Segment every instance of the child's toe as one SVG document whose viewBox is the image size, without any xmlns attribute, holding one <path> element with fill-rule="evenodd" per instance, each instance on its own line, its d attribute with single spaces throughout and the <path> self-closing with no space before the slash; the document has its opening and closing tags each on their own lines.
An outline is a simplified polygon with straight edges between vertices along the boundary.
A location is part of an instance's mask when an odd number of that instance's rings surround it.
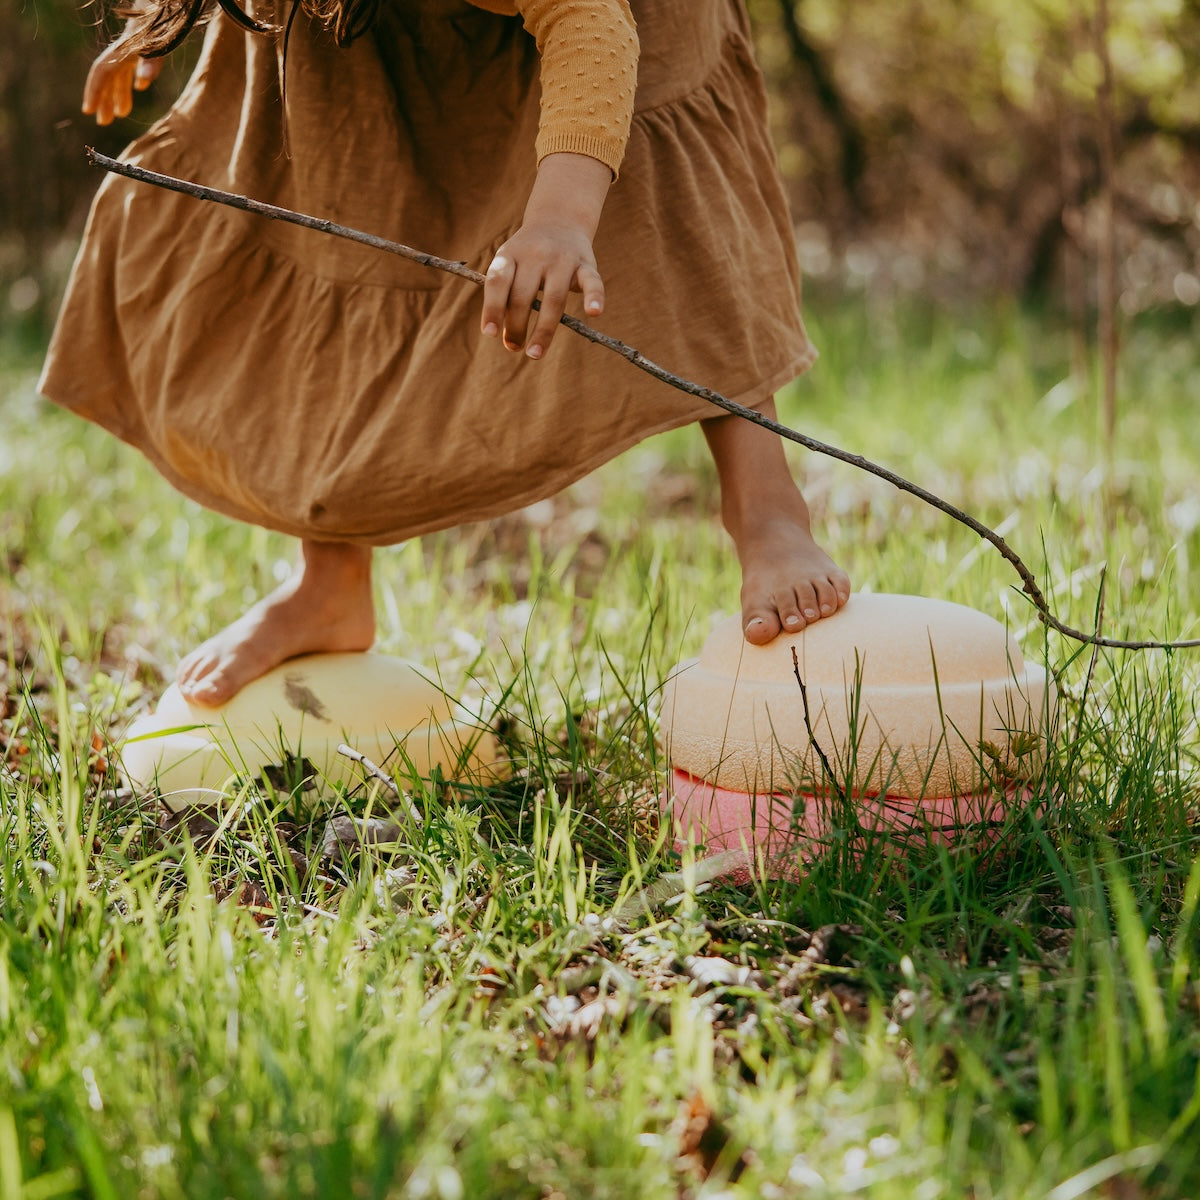
<svg viewBox="0 0 1200 1200">
<path fill-rule="evenodd" d="M 188 701 L 208 707 L 217 707 L 231 699 L 238 689 L 239 685 L 221 659 L 212 659 L 207 662 L 205 671 L 189 679 L 186 684 L 181 684 L 181 689 Z"/>
<path fill-rule="evenodd" d="M 798 632 L 804 628 L 808 619 L 803 611 L 803 600 L 794 593 L 789 593 L 775 600 L 777 610 L 782 629 L 788 632 Z"/>
<path fill-rule="evenodd" d="M 743 629 L 746 640 L 758 646 L 771 642 L 781 631 L 780 618 L 774 609 L 754 608 L 744 613 Z"/>
<path fill-rule="evenodd" d="M 831 615 L 837 610 L 841 603 L 836 587 L 830 578 L 816 580 L 814 586 L 820 613 L 823 617 Z"/>
<path fill-rule="evenodd" d="M 806 623 L 819 619 L 820 611 L 818 594 L 814 585 L 807 581 L 797 586 L 795 590 L 798 606 Z"/>
<path fill-rule="evenodd" d="M 203 646 L 184 658 L 176 672 L 176 683 L 184 697 L 190 702 L 211 707 L 221 704 L 224 698 L 221 685 L 222 657 Z"/>
<path fill-rule="evenodd" d="M 193 684 L 204 675 L 209 666 L 208 656 L 195 651 L 183 659 L 176 670 L 176 681 L 182 689 Z"/>
<path fill-rule="evenodd" d="M 852 587 L 849 577 L 845 572 L 836 568 L 830 575 L 829 579 L 833 586 L 836 594 L 839 606 L 845 605 L 850 598 Z"/>
</svg>

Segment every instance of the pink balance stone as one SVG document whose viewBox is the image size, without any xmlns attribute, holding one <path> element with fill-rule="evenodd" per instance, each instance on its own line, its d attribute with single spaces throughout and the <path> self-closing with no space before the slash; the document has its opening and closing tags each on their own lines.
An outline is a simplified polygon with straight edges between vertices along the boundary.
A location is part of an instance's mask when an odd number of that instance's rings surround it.
<svg viewBox="0 0 1200 1200">
<path fill-rule="evenodd" d="M 761 864 L 769 878 L 799 878 L 801 860 L 811 860 L 829 844 L 837 825 L 837 815 L 828 797 L 806 793 L 757 795 L 721 787 L 673 768 L 664 799 L 664 810 L 670 813 L 676 834 L 676 849 L 681 851 L 689 844 L 703 847 L 708 856 L 742 850 L 743 856 L 728 874 L 744 881 Z M 864 829 L 889 836 L 894 848 L 903 846 L 907 838 L 923 843 L 949 845 L 966 838 L 984 845 L 1016 804 L 1029 804 L 1033 792 L 1024 786 L 1004 790 L 985 790 L 958 797 L 927 797 L 919 801 L 895 796 L 856 797 L 856 818 Z"/>
<path fill-rule="evenodd" d="M 769 874 L 793 874 L 799 859 L 818 855 L 837 823 L 828 795 L 854 796 L 859 825 L 897 837 L 949 842 L 994 828 L 1013 804 L 1030 795 L 1028 783 L 1040 769 L 1057 702 L 1053 684 L 1043 669 L 1025 662 L 1015 638 L 988 616 L 961 605 L 914 596 L 859 594 L 839 614 L 759 648 L 744 641 L 738 617 L 720 623 L 695 659 L 680 664 L 665 684 L 661 731 L 673 769 L 664 802 L 680 844 L 691 841 L 713 852 L 741 849 L 765 859 Z"/>
</svg>

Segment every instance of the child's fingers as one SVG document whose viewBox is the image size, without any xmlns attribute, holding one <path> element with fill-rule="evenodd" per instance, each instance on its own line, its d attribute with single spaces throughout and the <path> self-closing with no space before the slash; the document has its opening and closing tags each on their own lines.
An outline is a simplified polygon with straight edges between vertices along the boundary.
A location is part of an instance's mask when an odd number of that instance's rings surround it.
<svg viewBox="0 0 1200 1200">
<path fill-rule="evenodd" d="M 481 331 L 488 336 L 498 336 L 502 330 L 508 298 L 515 272 L 515 264 L 502 246 L 491 263 L 486 274 L 484 286 L 484 301 L 481 319 Z"/>
<path fill-rule="evenodd" d="M 126 116 L 132 109 L 132 88 L 135 59 L 120 56 L 111 48 L 94 61 L 85 83 L 82 111 L 86 114 L 94 114 L 98 125 L 110 125 L 114 118 Z"/>
<path fill-rule="evenodd" d="M 122 118 L 129 115 L 133 107 L 133 83 L 135 63 L 132 59 L 122 64 L 112 80 L 111 93 L 114 115 Z"/>
<path fill-rule="evenodd" d="M 99 120 L 99 105 L 108 73 L 108 69 L 102 57 L 94 61 L 89 71 L 85 82 L 81 110 L 86 115 L 96 114 Z"/>
<path fill-rule="evenodd" d="M 134 75 L 134 87 L 140 91 L 147 90 L 160 75 L 165 61 L 163 57 L 145 58 L 138 57 Z"/>
<path fill-rule="evenodd" d="M 509 293 L 504 314 L 504 343 L 507 349 L 515 350 L 524 346 L 534 302 L 541 288 L 543 280 L 541 269 L 518 263 Z"/>
<path fill-rule="evenodd" d="M 547 278 L 543 286 L 540 309 L 532 331 L 529 336 L 529 343 L 526 353 L 532 359 L 540 359 L 548 349 L 559 325 L 569 295 L 572 276 L 563 270 Z"/>
<path fill-rule="evenodd" d="M 114 119 L 128 115 L 132 107 L 132 100 L 129 88 L 123 85 L 125 80 L 119 76 L 109 79 L 101 94 L 96 113 L 97 124 L 110 125 Z"/>
<path fill-rule="evenodd" d="M 107 93 L 110 80 L 118 59 L 114 52 L 115 47 L 109 47 L 94 59 L 89 70 L 84 87 L 82 110 L 86 115 L 96 114 L 99 120 L 101 106 Z"/>
<path fill-rule="evenodd" d="M 105 126 L 110 125 L 117 114 L 116 109 L 115 92 L 111 78 L 104 80 L 103 85 L 99 90 L 94 98 L 92 110 L 98 125 Z"/>
<path fill-rule="evenodd" d="M 583 293 L 584 313 L 590 317 L 598 316 L 604 311 L 605 291 L 603 281 L 597 269 L 589 265 L 582 265 L 576 274 L 576 288 Z"/>
</svg>

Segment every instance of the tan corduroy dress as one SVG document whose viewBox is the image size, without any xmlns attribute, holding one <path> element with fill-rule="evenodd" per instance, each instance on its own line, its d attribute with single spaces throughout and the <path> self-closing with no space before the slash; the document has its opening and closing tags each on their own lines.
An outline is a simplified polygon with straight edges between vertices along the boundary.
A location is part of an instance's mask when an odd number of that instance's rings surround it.
<svg viewBox="0 0 1200 1200">
<path fill-rule="evenodd" d="M 514 509 L 552 494 L 641 439 L 718 411 L 645 375 L 616 355 L 561 329 L 545 359 L 535 363 L 478 334 L 482 292 L 468 282 L 344 241 L 110 176 L 97 196 L 42 379 L 43 394 L 136 445 L 180 490 L 212 509 L 300 537 L 380 544 Z M 374 32 L 345 49 L 298 17 L 288 46 L 286 82 L 287 153 L 282 142 L 280 45 L 214 19 L 196 73 L 173 111 L 130 148 L 128 157 L 145 166 L 338 221 L 485 270 L 498 246 L 517 229 L 536 172 L 540 57 L 519 19 L 484 12 L 460 0 L 392 0 Z M 791 227 L 765 123 L 765 97 L 740 0 L 632 0 L 641 44 L 634 119 L 620 175 L 609 194 L 594 249 L 608 298 L 601 326 L 670 370 L 754 406 L 807 367 L 815 356 L 802 326 Z"/>
</svg>

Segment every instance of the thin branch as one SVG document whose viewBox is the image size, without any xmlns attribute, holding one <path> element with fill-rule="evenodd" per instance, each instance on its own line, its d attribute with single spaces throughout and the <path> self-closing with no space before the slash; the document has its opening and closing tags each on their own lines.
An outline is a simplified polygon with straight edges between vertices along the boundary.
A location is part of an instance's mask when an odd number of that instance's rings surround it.
<svg viewBox="0 0 1200 1200">
<path fill-rule="evenodd" d="M 739 871 L 753 872 L 755 868 L 755 856 L 752 848 L 738 847 L 719 852 L 706 858 L 697 860 L 689 871 L 665 873 L 630 896 L 611 910 L 610 917 L 619 924 L 628 924 L 641 915 L 649 915 L 654 908 L 685 895 L 689 884 L 696 889 Z"/>
<path fill-rule="evenodd" d="M 830 457 L 880 478 L 947 515 L 993 546 L 1018 574 L 1024 590 L 1046 626 L 1070 640 L 1111 649 L 1186 649 L 1200 647 L 1200 638 L 1173 641 L 1112 639 L 1070 627 L 1053 615 L 1034 574 L 1004 538 L 976 518 L 927 489 L 870 460 L 803 434 L 705 387 L 682 378 L 651 361 L 634 348 L 599 331 L 572 316 L 564 315 L 560 322 L 579 335 L 620 355 L 634 366 L 662 382 L 760 426 L 811 451 Z M 134 180 L 354 241 L 481 284 L 485 277 L 462 263 L 451 261 L 329 221 L 148 170 L 110 158 L 88 147 L 86 152 L 90 163 Z"/>
<path fill-rule="evenodd" d="M 791 650 L 794 672 L 801 693 L 803 720 L 812 746 L 818 756 L 829 787 L 844 798 L 848 795 L 848 789 L 840 785 L 829 761 L 817 737 L 812 724 L 806 684 L 801 673 L 796 645 L 792 644 Z"/>
<path fill-rule="evenodd" d="M 368 774 L 379 782 L 404 806 L 407 816 L 417 824 L 421 823 L 422 817 L 418 809 L 392 778 L 368 757 L 347 744 L 343 743 L 337 746 L 337 753 L 358 763 Z"/>
</svg>

